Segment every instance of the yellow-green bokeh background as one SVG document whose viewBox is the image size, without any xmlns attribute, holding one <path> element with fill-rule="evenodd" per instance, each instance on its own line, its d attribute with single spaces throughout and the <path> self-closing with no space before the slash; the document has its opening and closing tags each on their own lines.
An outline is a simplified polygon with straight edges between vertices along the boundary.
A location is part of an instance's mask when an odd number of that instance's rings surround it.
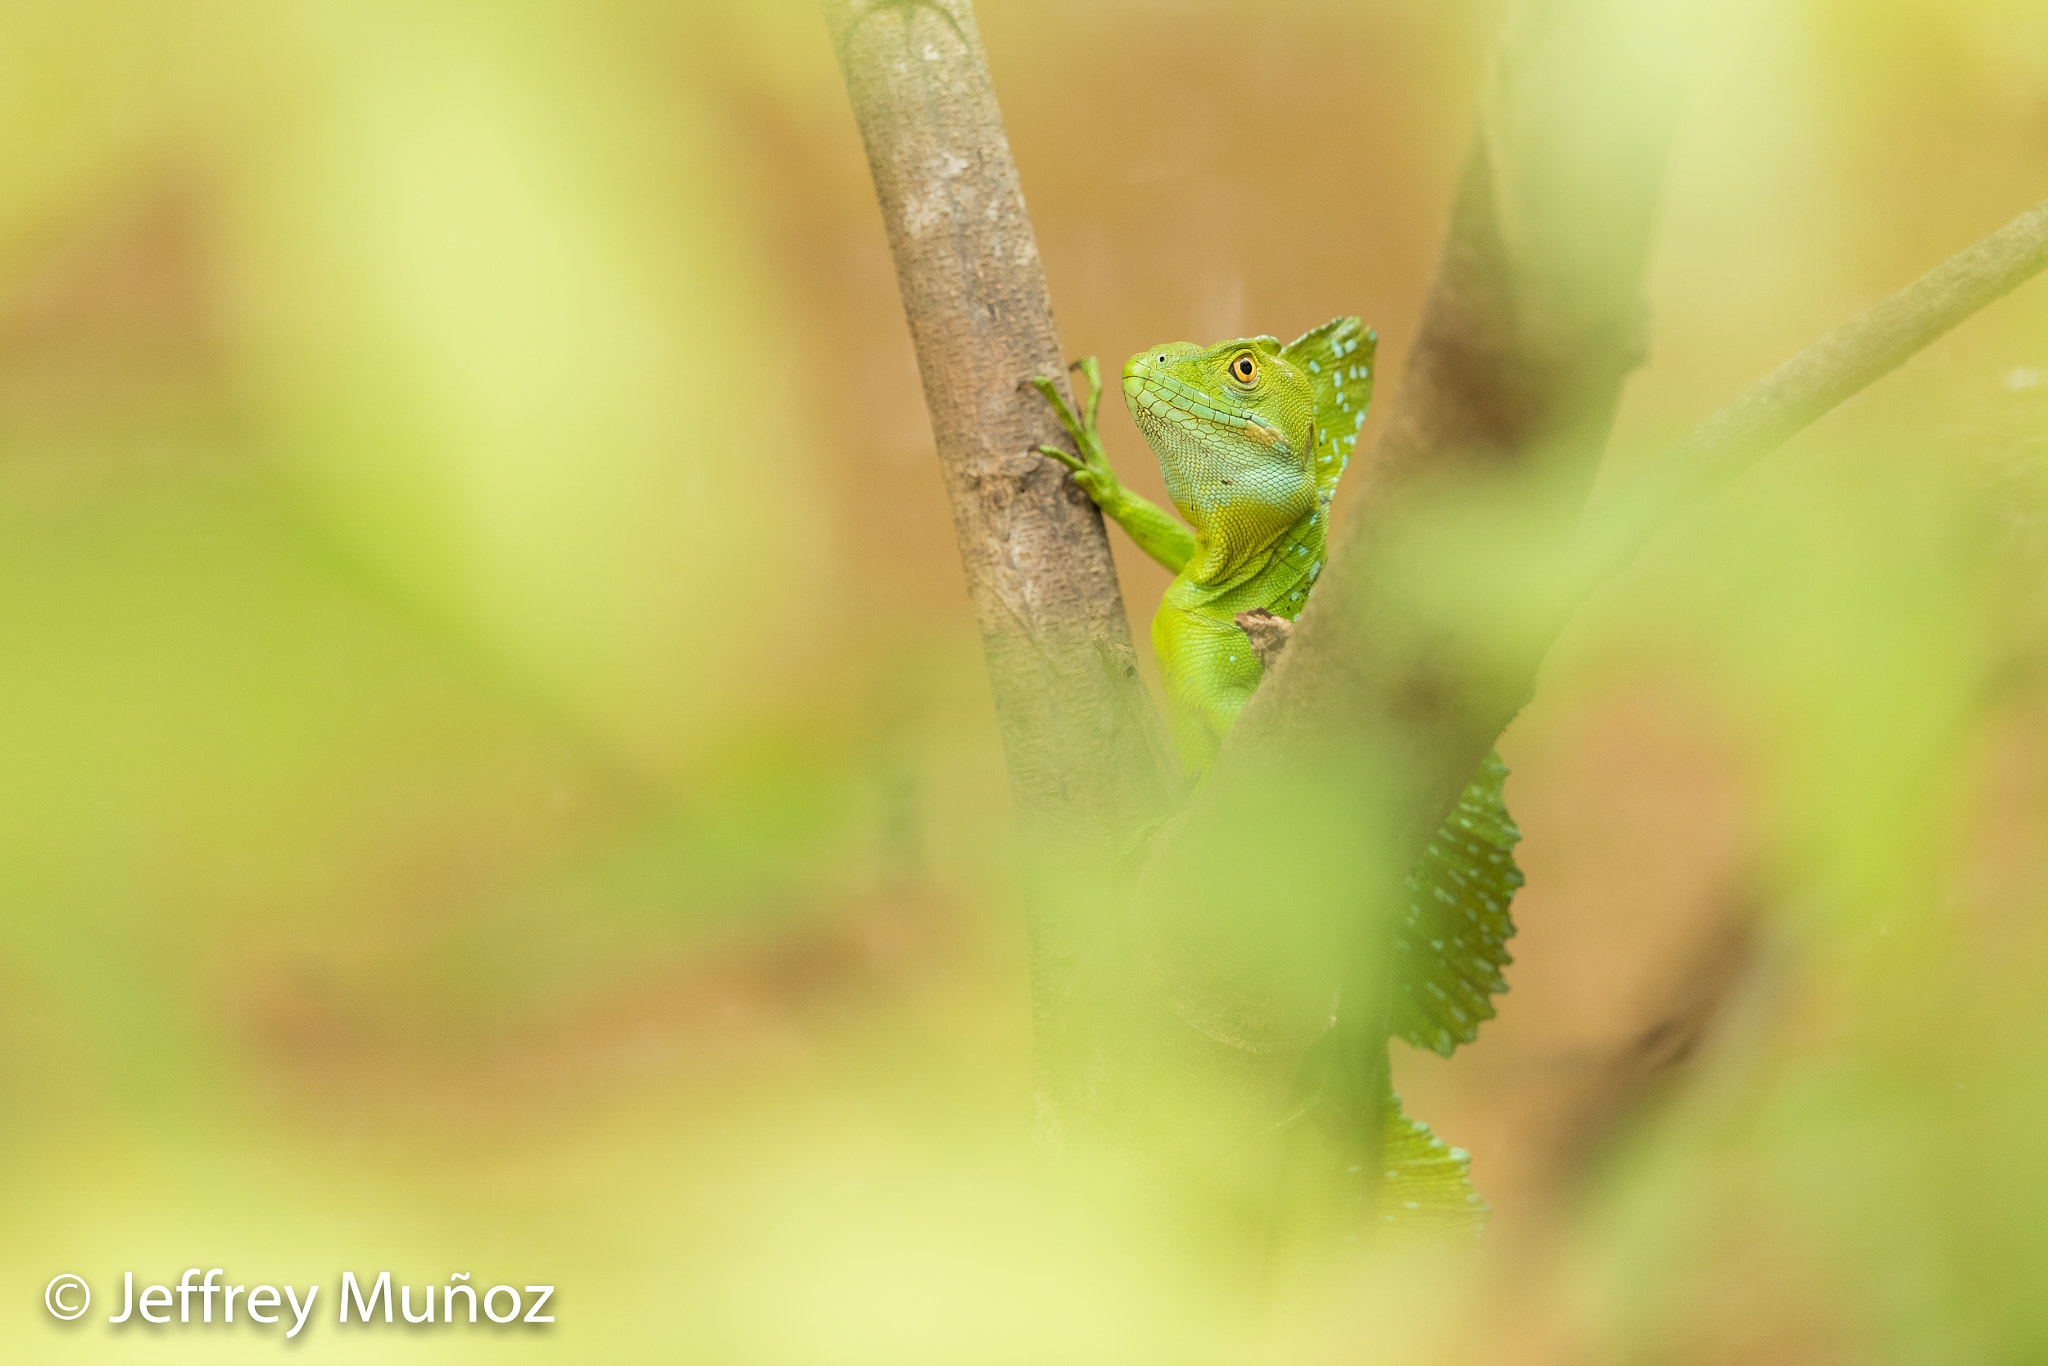
<svg viewBox="0 0 2048 1366">
<path fill-rule="evenodd" d="M 229 1359 L 276 1352 L 281 1331 L 107 1328 L 120 1272 L 171 1282 L 189 1265 L 326 1288 L 296 1352 L 335 1359 L 932 1363 L 1359 1361 L 1976 1362 L 2048 1356 L 2048 1017 L 2048 283 L 2001 303 L 1815 428 L 1659 543 L 1573 625 L 1505 746 L 1530 880 L 1503 1017 L 1457 1060 L 1397 1059 L 1410 1109 L 1465 1147 L 1500 1216 L 1484 1271 L 1348 1270 L 1256 1300 L 1213 1285 L 1200 1248 L 1035 1185 L 1028 1141 L 1029 1025 L 1001 758 L 882 231 L 822 25 L 805 3 L 12 2 L 0 18 L 0 1356 L 16 1361 Z M 1402 0 L 1277 0 L 1264 4 L 983 0 L 980 17 L 1069 352 L 1116 358 L 1161 338 L 1297 332 L 1341 310 L 1375 322 L 1396 388 L 1501 7 Z M 1641 458 L 1807 339 L 2048 194 L 2048 10 L 2035 0 L 1727 0 L 1697 7 L 1692 74 L 1654 253 L 1652 355 L 1625 402 L 1614 462 Z M 340 1330 L 328 1301 L 341 1272 L 559 1284 L 552 1332 Z M 93 1282 L 94 1311 L 68 1328 L 43 1313 L 42 1285 L 63 1270 Z M 1136 432 L 1106 413 L 1110 451 L 1141 491 L 1159 493 Z M 1689 1058 L 1618 1085 L 1702 1012 L 1713 1021 Z M 1163 576 L 1116 543 L 1140 633 Z"/>
</svg>

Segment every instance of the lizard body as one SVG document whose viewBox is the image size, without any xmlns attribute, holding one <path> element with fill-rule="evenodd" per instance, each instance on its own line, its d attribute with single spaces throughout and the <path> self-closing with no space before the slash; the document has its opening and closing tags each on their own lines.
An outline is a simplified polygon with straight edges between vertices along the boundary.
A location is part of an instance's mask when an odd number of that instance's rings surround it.
<svg viewBox="0 0 2048 1366">
<path fill-rule="evenodd" d="M 1103 452 L 1096 424 L 1101 384 L 1093 357 L 1076 363 L 1089 385 L 1082 415 L 1075 415 L 1048 378 L 1031 381 L 1057 412 L 1079 453 L 1040 447 L 1069 467 L 1077 484 L 1151 556 L 1175 574 L 1151 626 L 1177 752 L 1198 782 L 1266 668 L 1238 616 L 1262 610 L 1290 622 L 1298 616 L 1324 566 L 1331 501 L 1357 441 L 1371 395 L 1376 336 L 1350 317 L 1336 319 L 1283 346 L 1273 337 L 1242 338 L 1206 347 L 1174 342 L 1137 352 L 1123 368 L 1122 389 L 1132 417 L 1159 460 L 1170 499 L 1187 524 L 1122 486 Z M 1500 800 L 1505 768 L 1491 754 L 1406 880 L 1406 914 L 1395 930 L 1391 1032 L 1446 1056 L 1490 1016 L 1513 929 L 1508 903 L 1522 880 L 1510 853 L 1519 836 Z M 1465 1180 L 1466 1159 L 1404 1115 L 1391 1091 L 1383 1100 L 1381 1206 L 1383 1219 L 1477 1230 L 1485 1209 Z"/>
</svg>

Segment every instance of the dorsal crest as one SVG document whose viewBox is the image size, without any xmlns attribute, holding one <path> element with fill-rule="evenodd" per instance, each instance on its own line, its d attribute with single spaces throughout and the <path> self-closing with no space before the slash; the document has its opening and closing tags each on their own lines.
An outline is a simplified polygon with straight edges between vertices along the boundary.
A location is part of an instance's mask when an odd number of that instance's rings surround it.
<svg viewBox="0 0 2048 1366">
<path fill-rule="evenodd" d="M 1316 393 L 1315 447 L 1310 457 L 1320 499 L 1327 504 L 1354 450 L 1371 397 L 1376 353 L 1376 332 L 1363 327 L 1358 317 L 1340 317 L 1308 332 L 1282 349 L 1283 356 L 1309 376 Z"/>
</svg>

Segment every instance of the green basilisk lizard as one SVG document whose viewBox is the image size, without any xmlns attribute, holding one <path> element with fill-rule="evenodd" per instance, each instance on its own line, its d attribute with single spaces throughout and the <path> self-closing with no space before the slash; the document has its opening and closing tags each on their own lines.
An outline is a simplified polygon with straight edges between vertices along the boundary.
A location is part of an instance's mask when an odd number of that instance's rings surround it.
<svg viewBox="0 0 2048 1366">
<path fill-rule="evenodd" d="M 1096 424 L 1102 385 L 1094 357 L 1075 363 L 1088 385 L 1080 414 L 1073 412 L 1049 378 L 1030 381 L 1053 407 L 1079 453 L 1041 446 L 1138 546 L 1175 574 L 1151 626 L 1176 748 L 1188 773 L 1199 781 L 1264 672 L 1278 633 L 1265 628 L 1297 618 L 1324 566 L 1330 503 L 1355 445 L 1371 394 L 1376 335 L 1346 316 L 1283 346 L 1273 337 L 1151 347 L 1128 360 L 1121 381 L 1128 409 L 1159 462 L 1170 498 L 1187 523 L 1122 486 L 1104 454 Z M 1508 904 L 1523 879 L 1511 856 L 1519 834 L 1501 803 L 1505 767 L 1491 754 L 1405 881 L 1405 915 L 1394 931 L 1392 1033 L 1446 1056 L 1491 1016 L 1513 928 Z M 1466 1180 L 1467 1158 L 1406 1117 L 1390 1088 L 1382 1101 L 1380 1218 L 1393 1222 L 1477 1230 L 1487 1211 Z"/>
</svg>

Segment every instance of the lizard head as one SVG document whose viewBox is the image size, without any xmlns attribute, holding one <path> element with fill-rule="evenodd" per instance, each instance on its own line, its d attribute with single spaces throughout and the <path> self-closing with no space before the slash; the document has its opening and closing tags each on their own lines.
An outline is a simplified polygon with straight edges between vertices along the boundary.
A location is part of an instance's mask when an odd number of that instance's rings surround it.
<svg viewBox="0 0 2048 1366">
<path fill-rule="evenodd" d="M 1317 491 L 1309 459 L 1315 443 L 1316 394 L 1309 378 L 1287 358 L 1274 337 L 1256 337 L 1200 347 L 1185 342 L 1154 346 L 1133 356 L 1124 367 L 1122 387 L 1133 418 L 1160 461 L 1167 490 L 1176 507 L 1199 532 L 1248 545 L 1279 535 L 1316 505 Z"/>
</svg>

